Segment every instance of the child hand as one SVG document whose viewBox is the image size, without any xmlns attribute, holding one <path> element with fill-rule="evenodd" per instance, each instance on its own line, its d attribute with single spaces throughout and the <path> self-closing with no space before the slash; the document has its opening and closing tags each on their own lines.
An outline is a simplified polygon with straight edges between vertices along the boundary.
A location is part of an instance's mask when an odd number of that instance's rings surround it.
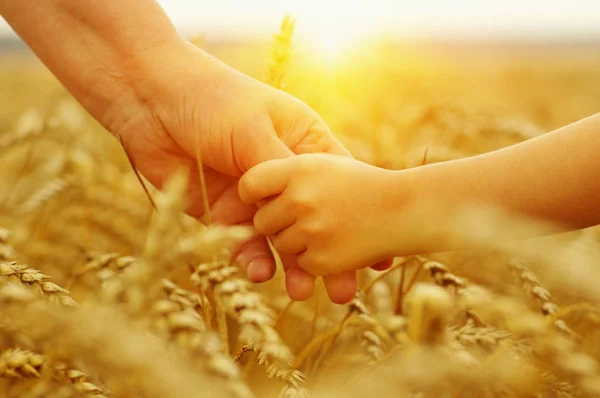
<svg viewBox="0 0 600 398">
<path fill-rule="evenodd" d="M 323 154 L 308 154 L 264 162 L 252 168 L 241 177 L 238 187 L 240 196 L 245 203 L 259 203 L 260 208 L 253 218 L 256 231 L 260 234 L 270 236 L 276 249 L 282 254 L 298 254 L 298 267 L 316 276 L 330 275 L 366 267 L 393 256 L 390 243 L 394 224 L 392 194 L 393 172 L 374 167 L 349 158 Z"/>
</svg>

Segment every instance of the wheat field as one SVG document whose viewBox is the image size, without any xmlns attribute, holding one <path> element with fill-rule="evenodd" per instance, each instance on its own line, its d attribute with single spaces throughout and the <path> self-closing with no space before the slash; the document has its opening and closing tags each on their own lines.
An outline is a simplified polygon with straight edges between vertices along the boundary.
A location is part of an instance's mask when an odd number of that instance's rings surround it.
<svg viewBox="0 0 600 398">
<path fill-rule="evenodd" d="M 145 184 L 157 208 L 151 204 L 119 143 L 97 125 L 35 59 L 8 55 L 0 58 L 0 297 L 0 395 L 7 397 L 368 397 L 600 397 L 600 288 L 600 234 L 596 228 L 510 244 L 501 241 L 507 229 L 524 228 L 526 221 L 500 214 L 489 228 L 465 227 L 464 234 L 481 243 L 476 250 L 397 258 L 388 272 L 360 271 L 360 290 L 350 305 L 331 305 L 320 283 L 313 299 L 293 304 L 285 295 L 281 270 L 273 280 L 261 285 L 250 284 L 231 258 L 230 249 L 249 234 L 245 228 L 209 226 L 183 215 L 185 180 L 175 175 L 162 193 Z M 474 155 L 523 141 L 597 112 L 600 107 L 600 52 L 574 46 L 494 47 L 379 43 L 357 50 L 333 66 L 292 45 L 293 21 L 286 17 L 272 43 L 196 43 L 234 67 L 299 97 L 317 110 L 356 158 L 384 168 L 401 169 Z M 424 219 L 412 226 L 416 231 L 436 221 Z"/>
</svg>

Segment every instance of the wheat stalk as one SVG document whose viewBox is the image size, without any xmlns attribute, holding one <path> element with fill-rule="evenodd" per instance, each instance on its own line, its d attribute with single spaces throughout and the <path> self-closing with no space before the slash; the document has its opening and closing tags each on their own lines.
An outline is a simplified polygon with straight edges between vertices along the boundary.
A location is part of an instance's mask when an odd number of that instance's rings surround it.
<svg viewBox="0 0 600 398">
<path fill-rule="evenodd" d="M 136 222 L 145 227 L 148 219 L 150 207 L 149 208 L 138 201 L 133 200 L 130 198 L 121 196 L 117 201 L 114 196 L 119 194 L 112 189 L 99 185 L 85 186 L 85 198 L 96 205 L 112 208 L 121 213 L 129 216 L 131 221 Z"/>
<path fill-rule="evenodd" d="M 33 139 L 40 135 L 46 128 L 46 122 L 42 114 L 36 108 L 30 108 L 21 115 L 14 130 L 7 134 L 0 135 L 0 150 L 5 151 L 19 144 L 28 140 Z"/>
<path fill-rule="evenodd" d="M 466 285 L 465 281 L 448 270 L 447 266 L 435 261 L 428 261 L 425 259 L 420 258 L 419 260 L 423 263 L 423 268 L 429 272 L 434 281 L 437 285 L 450 290 L 461 300 L 467 295 L 466 290 Z M 477 313 L 466 307 L 465 310 L 467 318 L 475 321 L 478 325 L 482 326 L 485 324 Z"/>
<path fill-rule="evenodd" d="M 53 302 L 56 302 L 62 305 L 70 307 L 75 307 L 76 303 L 71 297 L 68 291 L 49 281 L 50 277 L 36 270 L 28 268 L 27 265 L 20 264 L 16 261 L 0 263 L 0 279 L 7 283 L 15 283 L 21 286 L 25 287 L 39 295 L 44 297 Z"/>
<path fill-rule="evenodd" d="M 514 259 L 508 262 L 509 267 L 515 276 L 520 281 L 523 288 L 535 301 L 539 303 L 540 309 L 543 315 L 553 318 L 553 324 L 556 329 L 571 337 L 577 337 L 576 333 L 571 330 L 563 320 L 555 318 L 559 311 L 559 308 L 557 304 L 553 302 L 550 292 L 546 289 L 535 275 L 523 260 Z"/>
<path fill-rule="evenodd" d="M 502 341 L 510 338 L 511 334 L 494 327 L 486 326 L 484 327 L 476 325 L 472 319 L 469 319 L 466 324 L 457 330 L 455 338 L 463 344 L 469 345 L 473 345 L 475 344 L 485 348 L 491 348 L 498 345 Z"/>
<path fill-rule="evenodd" d="M 10 244 L 11 234 L 9 230 L 0 227 L 0 261 L 12 261 L 16 259 L 16 253 L 14 249 Z"/>
<path fill-rule="evenodd" d="M 188 351 L 194 358 L 198 357 L 203 359 L 203 365 L 204 369 L 222 379 L 234 397 L 245 398 L 254 396 L 246 385 L 241 382 L 239 368 L 223 350 L 223 344 L 216 335 L 208 331 L 199 313 L 204 305 L 199 295 L 187 291 L 167 280 L 162 280 L 162 291 L 166 297 L 154 304 L 153 311 L 158 316 L 156 326 L 164 334 Z"/>
<path fill-rule="evenodd" d="M 358 317 L 362 321 L 363 325 L 360 335 L 361 337 L 361 345 L 365 350 L 369 363 L 375 363 L 383 358 L 383 344 L 381 339 L 375 330 L 375 326 L 378 324 L 377 320 L 372 316 L 371 312 L 362 298 L 358 293 L 349 304 L 349 308 L 350 314 Z"/>
<path fill-rule="evenodd" d="M 144 256 L 146 260 L 156 263 L 157 265 L 166 266 L 173 259 L 172 255 L 176 253 L 170 249 L 176 245 L 177 240 L 178 222 L 186 205 L 185 200 L 188 181 L 188 173 L 181 171 L 172 175 L 165 184 L 164 190 L 157 195 L 154 199 L 156 210 L 150 226 L 144 247 Z"/>
<path fill-rule="evenodd" d="M 578 349 L 574 340 L 567 337 L 562 333 L 553 328 L 548 328 L 547 322 L 543 319 L 541 314 L 534 313 L 522 303 L 515 300 L 495 295 L 488 291 L 478 289 L 465 296 L 470 305 L 497 322 L 505 325 L 507 330 L 517 338 L 526 339 L 533 354 L 538 362 L 538 367 L 549 365 L 558 373 L 572 382 L 582 391 L 591 396 L 600 395 L 600 379 L 598 363 L 594 358 Z"/>
<path fill-rule="evenodd" d="M 295 27 L 295 21 L 291 15 L 286 14 L 281 23 L 280 32 L 274 35 L 274 43 L 271 51 L 269 64 L 268 75 L 266 81 L 268 84 L 276 88 L 283 88 L 283 81 L 288 69 L 291 52 L 291 41 Z"/>
<path fill-rule="evenodd" d="M 252 290 L 249 282 L 241 277 L 238 267 L 233 266 L 222 259 L 218 259 L 210 263 L 205 263 L 197 266 L 191 278 L 195 286 L 206 295 L 211 295 L 222 304 L 225 312 L 238 322 L 239 328 L 238 340 L 246 347 L 253 348 L 241 352 L 254 351 L 258 352 L 258 364 L 267 367 L 267 375 L 271 378 L 284 380 L 287 384 L 285 394 L 303 393 L 301 385 L 305 378 L 303 374 L 294 368 L 291 350 L 283 342 L 275 329 L 276 315 L 264 302 L 262 296 Z"/>
<path fill-rule="evenodd" d="M 51 200 L 55 199 L 69 188 L 71 184 L 63 178 L 57 177 L 44 184 L 41 188 L 32 194 L 22 205 L 19 210 L 19 215 L 28 215 L 38 210 Z"/>
<path fill-rule="evenodd" d="M 45 359 L 43 355 L 36 354 L 30 351 L 17 348 L 12 348 L 3 351 L 0 355 L 0 377 L 19 378 L 39 378 L 42 367 L 45 363 Z"/>
<path fill-rule="evenodd" d="M 48 366 L 48 361 L 45 356 L 26 350 L 18 348 L 11 348 L 3 351 L 0 355 L 0 377 L 17 379 L 30 378 L 41 379 L 44 368 Z M 64 379 L 69 381 L 73 386 L 75 390 L 82 393 L 86 396 L 92 396 L 99 398 L 106 396 L 104 390 L 91 382 L 87 381 L 88 377 L 86 374 L 78 370 L 68 368 L 64 363 L 51 365 L 55 380 Z"/>
<path fill-rule="evenodd" d="M 92 274 L 100 281 L 100 288 L 109 280 L 119 275 L 138 260 L 134 257 L 128 256 L 122 256 L 116 253 L 91 253 L 86 256 L 85 262 L 80 266 L 74 269 L 71 275 L 69 285 L 70 286 L 83 278 L 87 275 Z M 94 282 L 90 281 L 88 284 L 92 287 L 98 285 Z"/>
</svg>

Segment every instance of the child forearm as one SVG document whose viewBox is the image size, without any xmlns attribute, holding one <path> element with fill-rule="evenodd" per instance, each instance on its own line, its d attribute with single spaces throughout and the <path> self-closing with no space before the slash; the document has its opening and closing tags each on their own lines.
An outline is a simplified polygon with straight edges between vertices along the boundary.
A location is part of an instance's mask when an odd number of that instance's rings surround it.
<svg viewBox="0 0 600 398">
<path fill-rule="evenodd" d="M 451 215 L 459 206 L 470 203 L 500 206 L 510 211 L 555 222 L 567 229 L 586 228 L 600 223 L 600 113 L 534 139 L 493 152 L 469 158 L 441 163 L 399 172 L 397 190 L 404 198 L 414 202 L 430 200 L 444 208 L 444 214 Z"/>
<path fill-rule="evenodd" d="M 176 46 L 182 39 L 155 0 L 96 1 L 92 0 L 39 0 L 31 3 L 18 0 L 0 0 L 0 13 L 44 63 L 65 86 L 87 109 L 97 119 L 108 128 L 112 122 L 107 115 L 108 108 L 130 106 L 129 102 L 141 101 L 136 85 L 145 80 L 160 59 L 153 54 L 155 50 L 167 46 Z M 121 102 L 116 106 L 115 101 Z"/>
</svg>

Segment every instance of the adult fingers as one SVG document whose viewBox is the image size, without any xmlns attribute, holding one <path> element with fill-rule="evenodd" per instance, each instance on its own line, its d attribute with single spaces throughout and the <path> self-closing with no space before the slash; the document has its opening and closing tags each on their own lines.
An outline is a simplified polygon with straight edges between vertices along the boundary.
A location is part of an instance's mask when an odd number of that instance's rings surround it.
<svg viewBox="0 0 600 398">
<path fill-rule="evenodd" d="M 255 283 L 264 282 L 272 278 L 275 273 L 276 267 L 275 261 L 272 254 L 265 237 L 260 236 L 256 236 L 244 243 L 238 250 L 237 259 L 240 265 L 246 272 L 250 280 Z"/>
<path fill-rule="evenodd" d="M 315 277 L 305 272 L 297 266 L 297 257 L 294 255 L 282 255 L 281 257 L 286 271 L 285 278 L 286 290 L 290 298 L 294 301 L 304 301 L 313 296 L 315 285 Z"/>
<path fill-rule="evenodd" d="M 355 271 L 348 271 L 335 275 L 324 276 L 323 279 L 327 293 L 331 301 L 337 304 L 345 304 L 355 297 L 357 289 L 357 280 Z"/>
<path fill-rule="evenodd" d="M 256 213 L 253 220 L 256 232 L 262 235 L 274 235 L 278 233 L 295 222 L 295 217 L 292 212 L 288 210 L 287 202 L 281 198 L 277 198 L 277 199 L 270 201 L 261 207 Z"/>
<path fill-rule="evenodd" d="M 293 156 L 294 154 L 279 138 L 269 118 L 257 123 L 253 123 L 241 132 L 239 143 L 237 141 L 233 143 L 235 149 L 234 154 L 236 163 L 243 173 L 255 166 L 268 160 L 279 159 Z"/>
<path fill-rule="evenodd" d="M 326 153 L 348 157 L 352 157 L 351 153 L 350 153 L 332 133 L 327 125 L 323 121 L 319 120 L 310 126 L 309 127 L 304 137 L 293 149 L 294 153 L 298 154 L 311 153 Z"/>
<path fill-rule="evenodd" d="M 256 206 L 242 202 L 239 196 L 236 183 L 233 183 L 223 191 L 219 197 L 214 200 L 211 207 L 210 212 L 212 220 L 217 223 L 227 225 L 237 225 L 249 221 L 251 221 L 256 211 Z M 201 197 L 194 202 L 194 206 L 198 207 L 202 206 Z"/>
</svg>

